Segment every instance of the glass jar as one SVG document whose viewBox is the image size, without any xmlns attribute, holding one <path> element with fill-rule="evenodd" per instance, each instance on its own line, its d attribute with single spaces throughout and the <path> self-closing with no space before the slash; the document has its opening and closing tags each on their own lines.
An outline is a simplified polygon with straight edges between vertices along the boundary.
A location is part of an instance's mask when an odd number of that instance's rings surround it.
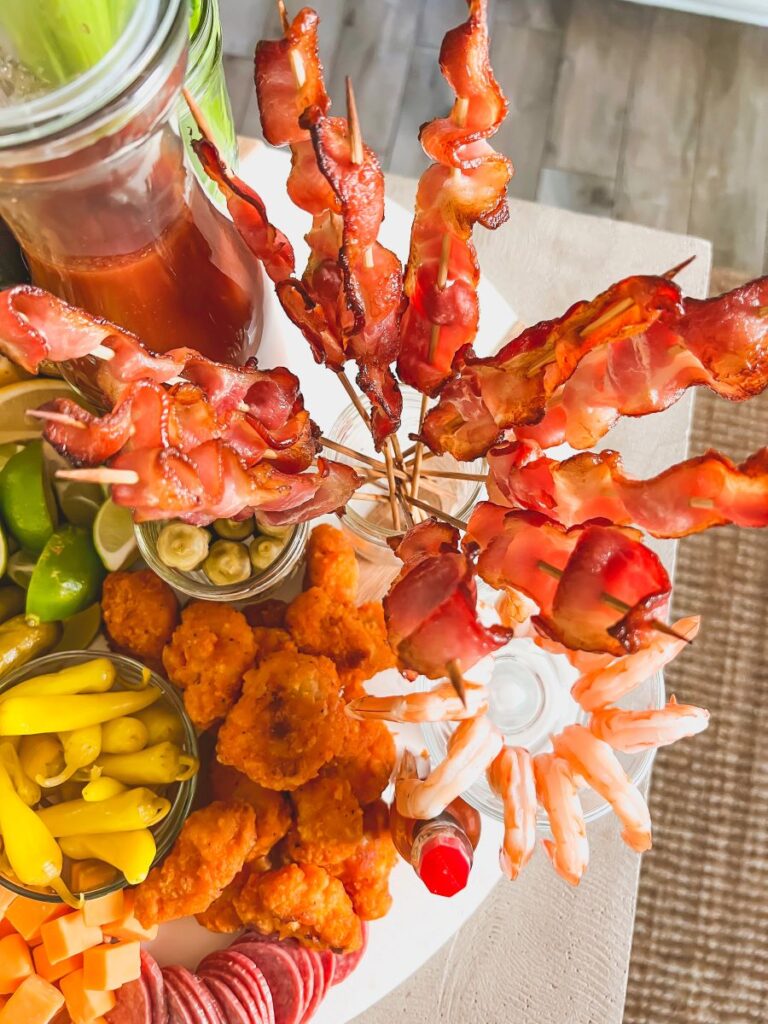
<svg viewBox="0 0 768 1024">
<path fill-rule="evenodd" d="M 398 530 L 393 527 L 389 503 L 381 500 L 369 500 L 371 495 L 381 496 L 388 493 L 385 477 L 370 481 L 358 489 L 347 504 L 340 521 L 359 554 L 372 562 L 400 564 L 387 543 L 388 538 L 403 534 L 405 526 Z M 484 485 L 481 480 L 436 478 L 422 476 L 418 497 L 428 504 L 465 521 L 480 498 Z M 354 406 L 350 404 L 339 416 L 329 431 L 328 439 L 381 461 L 383 456 L 376 452 L 370 432 Z M 401 423 L 397 436 L 402 452 L 414 446 L 409 435 L 418 431 L 421 412 L 421 396 L 411 389 L 405 389 L 403 397 L 403 409 Z M 424 469 L 486 476 L 485 461 L 459 462 L 449 455 L 429 458 L 423 462 Z M 361 462 L 333 451 L 333 458 L 360 470 Z"/>
<path fill-rule="evenodd" d="M 309 534 L 308 523 L 297 524 L 277 558 L 266 570 L 238 583 L 219 585 L 212 583 L 201 569 L 186 572 L 169 566 L 162 562 L 157 553 L 157 538 L 168 521 L 157 520 L 134 525 L 134 530 L 140 554 L 150 568 L 173 588 L 197 600 L 236 602 L 246 602 L 258 597 L 263 599 L 287 582 L 296 574 L 303 563 L 303 557 Z"/>
<path fill-rule="evenodd" d="M 140 684 L 146 670 L 143 665 L 133 659 L 107 651 L 77 651 L 50 654 L 29 662 L 11 673 L 0 682 L 0 694 L 5 693 L 24 680 L 47 673 L 54 673 L 92 660 L 97 657 L 106 658 L 115 664 L 119 679 L 124 679 L 129 686 Z M 173 784 L 165 793 L 172 805 L 166 817 L 152 830 L 156 845 L 155 864 L 162 859 L 175 841 L 192 807 L 197 787 L 197 775 L 190 779 Z M 184 707 L 179 691 L 170 682 L 151 671 L 149 683 L 163 692 L 162 701 L 166 702 L 179 717 L 184 729 L 183 751 L 187 754 L 198 758 L 197 735 Z M 42 902 L 61 903 L 60 897 L 52 892 L 24 886 L 8 878 L 0 872 L 0 885 L 19 895 Z M 84 893 L 85 899 L 97 899 L 129 885 L 122 874 L 114 883 Z"/>
<path fill-rule="evenodd" d="M 188 166 L 175 114 L 184 76 L 188 34 L 187 9 L 182 0 L 80 1 L 94 20 L 119 11 L 121 32 L 104 55 L 96 48 L 80 66 L 51 83 L 40 68 L 23 64 L 26 46 L 4 55 L 1 41 L 9 36 L 19 4 L 0 5 L 0 60 L 13 69 L 5 85 L 10 101 L 0 107 L 0 212 L 23 248 L 34 282 L 63 298 L 134 331 L 156 352 L 186 344 L 215 359 L 240 364 L 257 350 L 262 328 L 263 275 L 259 264 L 242 241 L 230 219 L 214 206 Z M 95 24 L 80 25 L 85 38 L 95 35 Z M 54 34 L 58 23 L 54 21 L 46 30 Z"/>
</svg>

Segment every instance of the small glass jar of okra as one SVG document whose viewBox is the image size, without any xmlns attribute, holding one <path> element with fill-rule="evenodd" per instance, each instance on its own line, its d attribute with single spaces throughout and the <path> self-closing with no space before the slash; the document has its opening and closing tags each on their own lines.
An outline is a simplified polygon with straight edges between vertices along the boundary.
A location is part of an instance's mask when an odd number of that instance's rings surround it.
<svg viewBox="0 0 768 1024">
<path fill-rule="evenodd" d="M 308 525 L 304 523 L 283 527 L 271 526 L 251 517 L 242 521 L 219 519 L 207 527 L 197 527 L 175 520 L 149 522 L 135 525 L 135 532 L 140 553 L 150 568 L 176 590 L 199 600 L 235 602 L 265 596 L 289 579 L 299 569 L 309 533 Z"/>
</svg>

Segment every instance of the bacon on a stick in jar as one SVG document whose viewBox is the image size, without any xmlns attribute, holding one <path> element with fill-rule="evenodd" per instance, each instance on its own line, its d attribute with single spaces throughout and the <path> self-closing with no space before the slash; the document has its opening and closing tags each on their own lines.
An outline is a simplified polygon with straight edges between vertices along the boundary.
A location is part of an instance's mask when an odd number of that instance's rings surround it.
<svg viewBox="0 0 768 1024">
<path fill-rule="evenodd" d="M 463 674 L 484 657 L 503 646 L 511 637 L 511 631 L 499 625 L 486 626 L 479 620 L 474 566 L 470 558 L 459 549 L 459 531 L 446 524 L 428 518 L 400 538 L 393 539 L 392 546 L 404 565 L 384 600 L 384 608 L 390 642 L 404 668 L 431 678 L 449 677 L 463 700 Z"/>
<path fill-rule="evenodd" d="M 540 512 L 568 527 L 599 518 L 618 525 L 634 525 L 655 537 L 683 537 L 727 522 L 749 527 L 768 527 L 768 448 L 760 449 L 738 466 L 716 450 L 688 459 L 647 480 L 633 478 L 624 472 L 620 455 L 615 451 L 580 453 L 562 461 L 549 458 L 534 441 L 515 441 L 496 446 L 488 454 L 489 475 L 488 490 L 492 502 Z"/>
<path fill-rule="evenodd" d="M 419 181 L 405 285 L 408 304 L 402 323 L 398 372 L 401 380 L 427 395 L 435 395 L 450 373 L 455 353 L 475 338 L 479 316 L 477 293 L 479 266 L 470 234 L 476 222 L 493 229 L 507 220 L 506 188 L 513 171 L 509 160 L 494 151 L 488 141 L 506 116 L 507 103 L 488 61 L 487 0 L 468 0 L 469 18 L 446 34 L 440 52 L 440 69 L 457 97 L 450 115 L 423 125 L 420 134 L 421 144 L 432 162 Z"/>
<path fill-rule="evenodd" d="M 641 543 L 640 531 L 592 523 L 569 529 L 537 512 L 516 511 L 484 501 L 472 512 L 464 542 L 465 550 L 478 553 L 477 572 L 490 586 L 498 589 L 510 587 L 527 595 L 540 607 L 532 622 L 541 633 L 571 649 L 608 653 L 617 656 L 646 647 L 656 631 L 672 632 L 660 619 L 667 607 L 671 590 L 670 580 L 658 557 Z"/>
</svg>

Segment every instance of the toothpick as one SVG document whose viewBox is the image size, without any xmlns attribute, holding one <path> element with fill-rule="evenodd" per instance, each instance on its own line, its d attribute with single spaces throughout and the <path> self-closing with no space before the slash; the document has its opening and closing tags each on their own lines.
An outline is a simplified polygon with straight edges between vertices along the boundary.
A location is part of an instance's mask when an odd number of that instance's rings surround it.
<svg viewBox="0 0 768 1024">
<path fill-rule="evenodd" d="M 465 680 L 464 679 L 458 661 L 454 659 L 448 662 L 446 666 L 449 679 L 462 703 L 463 707 L 467 707 Z"/>
<path fill-rule="evenodd" d="M 358 165 L 363 163 L 364 157 L 364 151 L 358 113 L 351 78 L 347 75 L 345 79 L 348 128 L 349 128 L 350 158 L 353 164 Z"/>
<path fill-rule="evenodd" d="M 405 495 L 404 498 L 410 504 L 427 512 L 431 515 L 446 522 L 460 530 L 466 530 L 467 526 L 466 522 L 413 496 Z"/>
<path fill-rule="evenodd" d="M 371 427 L 371 421 L 369 416 L 363 405 L 359 396 L 343 368 L 335 371 L 338 379 L 344 388 L 354 407 L 369 430 Z"/>
<path fill-rule="evenodd" d="M 634 305 L 634 300 L 630 298 L 626 298 L 615 303 L 606 310 L 602 315 L 582 329 L 580 333 L 581 337 L 585 338 L 589 336 L 602 326 L 619 316 Z"/>
<path fill-rule="evenodd" d="M 668 280 L 672 280 L 693 262 L 696 258 L 695 254 L 694 254 L 679 264 L 666 271 L 662 276 Z"/>
<path fill-rule="evenodd" d="M 691 508 L 704 509 L 715 509 L 715 503 L 714 499 L 705 497 L 694 497 L 696 496 L 690 498 L 688 503 Z"/>
<path fill-rule="evenodd" d="M 49 410 L 35 409 L 30 409 L 26 411 L 26 416 L 34 419 L 61 424 L 61 425 L 83 430 L 87 429 L 87 425 L 74 417 L 70 415 Z"/>
<path fill-rule="evenodd" d="M 284 0 L 276 0 L 277 7 L 281 22 L 282 29 L 284 34 L 287 35 L 290 29 L 290 21 Z"/>
<path fill-rule="evenodd" d="M 116 485 L 136 485 L 140 479 L 139 474 L 131 470 L 124 470 L 101 466 L 102 467 L 57 470 L 55 474 L 56 478 L 60 479 L 101 484 Z"/>
<path fill-rule="evenodd" d="M 372 457 L 359 452 L 349 447 L 334 441 L 322 435 L 320 438 L 321 443 L 332 450 L 361 462 L 375 469 L 386 471 L 387 467 L 383 462 Z M 406 480 L 410 479 L 404 471 L 395 469 L 393 474 L 399 479 Z"/>
<path fill-rule="evenodd" d="M 210 126 L 202 110 L 193 97 L 188 88 L 182 87 L 182 93 L 184 98 L 200 133 L 206 139 L 211 141 L 215 139 L 215 135 Z"/>
<path fill-rule="evenodd" d="M 395 471 L 390 447 L 386 444 L 384 452 L 389 490 L 389 497 L 394 529 L 398 531 L 401 529 L 400 511 L 396 492 Z"/>
</svg>

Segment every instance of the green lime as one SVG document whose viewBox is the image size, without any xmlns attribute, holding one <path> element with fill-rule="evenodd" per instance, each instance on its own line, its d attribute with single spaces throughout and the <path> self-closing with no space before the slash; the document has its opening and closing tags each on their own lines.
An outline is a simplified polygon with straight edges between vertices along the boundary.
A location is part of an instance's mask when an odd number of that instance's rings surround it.
<svg viewBox="0 0 768 1024">
<path fill-rule="evenodd" d="M 6 443 L 0 444 L 0 472 L 14 454 L 22 450 L 23 445 L 19 443 L 10 442 Z"/>
<path fill-rule="evenodd" d="M 40 553 L 54 530 L 57 522 L 57 510 L 44 460 L 41 441 L 32 441 L 10 458 L 0 474 L 0 507 L 6 525 L 21 547 L 33 553 Z"/>
<path fill-rule="evenodd" d="M 139 554 L 135 536 L 132 515 L 128 508 L 116 504 L 108 498 L 102 505 L 97 514 L 93 526 L 93 540 L 94 546 L 105 568 L 111 572 L 120 570 L 131 564 Z"/>
<path fill-rule="evenodd" d="M 98 633 L 101 625 L 101 607 L 97 601 L 63 622 L 63 632 L 60 640 L 53 649 L 54 652 L 79 651 L 87 649 Z"/>
<path fill-rule="evenodd" d="M 97 600 L 104 571 L 88 531 L 82 527 L 65 526 L 52 534 L 44 548 L 34 568 L 27 593 L 26 612 L 27 616 L 42 622 L 58 621 L 69 618 Z"/>
<path fill-rule="evenodd" d="M 38 558 L 24 551 L 20 550 L 9 556 L 7 567 L 7 573 L 12 582 L 26 590 L 27 589 L 35 566 Z"/>
<path fill-rule="evenodd" d="M 2 577 L 6 572 L 8 560 L 8 547 L 5 532 L 0 525 L 0 577 Z"/>
<path fill-rule="evenodd" d="M 77 526 L 92 527 L 98 512 L 104 501 L 101 485 L 68 480 L 55 480 L 54 486 L 60 509 L 65 519 L 70 523 Z"/>
</svg>

